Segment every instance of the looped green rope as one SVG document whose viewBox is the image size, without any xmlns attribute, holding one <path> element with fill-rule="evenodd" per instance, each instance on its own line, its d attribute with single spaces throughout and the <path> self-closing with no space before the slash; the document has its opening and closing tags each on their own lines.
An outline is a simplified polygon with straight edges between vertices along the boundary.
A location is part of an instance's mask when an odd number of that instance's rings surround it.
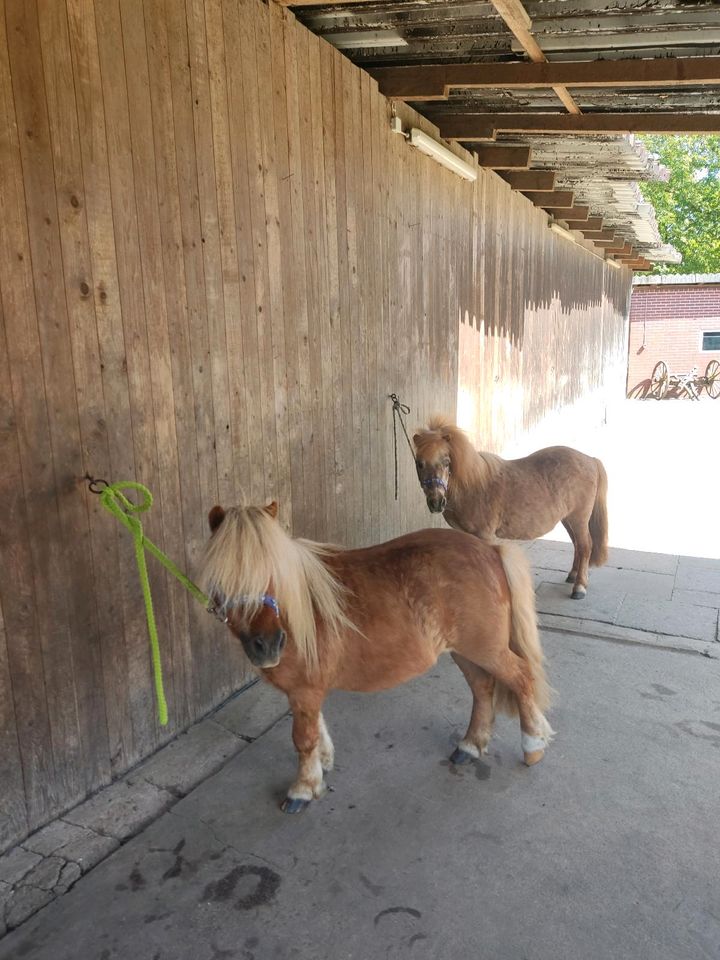
<svg viewBox="0 0 720 960">
<path fill-rule="evenodd" d="M 164 727 L 168 721 L 168 711 L 164 691 L 160 651 L 145 555 L 146 549 L 156 557 L 170 573 L 178 579 L 194 597 L 206 607 L 211 608 L 209 598 L 150 540 L 144 534 L 142 524 L 136 514 L 145 512 L 152 506 L 153 498 L 148 488 L 138 482 L 125 481 L 107 485 L 99 496 L 104 508 L 121 522 L 132 533 L 139 576 L 144 599 L 151 651 L 159 723 Z M 122 490 L 133 490 L 139 492 L 144 499 L 137 505 L 126 497 Z"/>
</svg>

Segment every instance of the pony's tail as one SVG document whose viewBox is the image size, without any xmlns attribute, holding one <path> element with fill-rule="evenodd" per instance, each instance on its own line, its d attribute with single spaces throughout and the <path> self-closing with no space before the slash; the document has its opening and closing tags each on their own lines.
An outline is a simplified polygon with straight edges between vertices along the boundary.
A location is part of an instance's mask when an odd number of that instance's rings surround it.
<svg viewBox="0 0 720 960">
<path fill-rule="evenodd" d="M 550 703 L 552 692 L 544 670 L 544 658 L 538 634 L 535 603 L 534 585 L 528 561 L 522 549 L 514 545 L 504 543 L 498 547 L 511 595 L 511 631 L 510 650 L 527 662 L 533 682 L 533 699 L 540 713 L 544 714 Z M 515 695 L 504 684 L 495 682 L 495 705 L 497 710 L 515 717 L 518 712 Z M 543 733 L 549 739 L 553 732 L 543 715 Z"/>
<path fill-rule="evenodd" d="M 608 484 L 606 471 L 601 461 L 596 459 L 598 474 L 598 483 L 595 501 L 589 521 L 589 528 L 592 544 L 589 566 L 600 566 L 606 563 L 608 558 L 608 528 L 607 505 L 607 488 Z"/>
</svg>

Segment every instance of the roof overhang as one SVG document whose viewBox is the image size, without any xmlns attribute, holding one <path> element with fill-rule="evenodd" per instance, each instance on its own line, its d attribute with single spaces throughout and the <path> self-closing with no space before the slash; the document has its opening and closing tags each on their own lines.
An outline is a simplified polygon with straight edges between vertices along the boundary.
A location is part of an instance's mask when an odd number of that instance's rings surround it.
<svg viewBox="0 0 720 960">
<path fill-rule="evenodd" d="M 352 60 L 370 71 L 387 97 L 407 101 L 436 124 L 442 137 L 463 145 L 494 168 L 525 173 L 516 182 L 505 172 L 513 188 L 538 194 L 538 175 L 555 172 L 554 190 L 573 190 L 575 208 L 587 207 L 595 231 L 612 229 L 630 245 L 639 260 L 678 262 L 677 252 L 662 244 L 652 208 L 643 202 L 636 181 L 668 178 L 632 133 L 720 133 L 720 4 L 706 0 L 545 0 L 473 2 L 466 0 L 350 0 L 323 6 L 315 0 L 282 0 L 316 34 L 342 46 Z M 602 238 L 593 236 L 607 257 L 615 255 Z M 372 37 L 372 45 L 362 46 L 362 36 Z"/>
</svg>

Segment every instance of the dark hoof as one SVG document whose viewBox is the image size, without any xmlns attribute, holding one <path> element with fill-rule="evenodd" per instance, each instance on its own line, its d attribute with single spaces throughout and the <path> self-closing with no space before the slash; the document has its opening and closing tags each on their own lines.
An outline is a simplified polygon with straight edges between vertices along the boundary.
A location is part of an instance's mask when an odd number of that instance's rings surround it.
<svg viewBox="0 0 720 960">
<path fill-rule="evenodd" d="M 457 747 L 449 758 L 451 763 L 458 765 L 464 764 L 470 762 L 474 759 L 472 755 Z"/>
<path fill-rule="evenodd" d="M 565 582 L 570 583 L 574 583 L 576 578 L 574 574 L 569 574 L 567 577 Z"/>
<path fill-rule="evenodd" d="M 281 809 L 284 813 L 291 814 L 296 814 L 301 812 L 309 805 L 310 801 L 299 798 L 292 798 L 288 797 L 282 802 Z"/>
<path fill-rule="evenodd" d="M 587 593 L 583 591 L 576 591 L 571 594 L 571 598 L 575 600 L 585 599 Z"/>
</svg>

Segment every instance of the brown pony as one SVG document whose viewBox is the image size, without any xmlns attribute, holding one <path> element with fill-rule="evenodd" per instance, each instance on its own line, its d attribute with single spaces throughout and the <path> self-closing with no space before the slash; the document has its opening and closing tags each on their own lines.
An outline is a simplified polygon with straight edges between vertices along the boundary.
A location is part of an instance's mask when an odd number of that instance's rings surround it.
<svg viewBox="0 0 720 960">
<path fill-rule="evenodd" d="M 432 417 L 428 427 L 413 436 L 418 476 L 431 512 L 442 512 L 449 525 L 492 543 L 504 539 L 529 540 L 544 536 L 561 520 L 574 546 L 574 561 L 566 581 L 574 584 L 572 599 L 580 599 L 586 596 L 589 566 L 600 566 L 606 562 L 608 553 L 607 494 L 607 476 L 601 461 L 571 448 L 561 446 L 547 447 L 518 460 L 505 460 L 491 453 L 476 451 L 462 430 L 440 417 Z"/>
<path fill-rule="evenodd" d="M 323 771 L 332 769 L 334 750 L 320 709 L 329 690 L 374 691 L 395 686 L 427 671 L 443 652 L 450 652 L 471 687 L 474 703 L 467 732 L 450 759 L 455 763 L 468 762 L 487 750 L 496 707 L 520 718 L 525 763 L 538 763 L 553 732 L 543 714 L 550 700 L 536 624 L 532 581 L 523 552 L 512 546 L 491 546 L 461 532 L 434 529 L 416 532 L 370 548 L 349 550 L 289 537 L 276 520 L 277 503 L 264 507 L 213 508 L 208 517 L 212 533 L 202 563 L 202 582 L 260 675 L 287 695 L 293 714 L 293 740 L 299 756 L 299 772 L 281 808 L 294 814 L 324 792 Z"/>
</svg>

